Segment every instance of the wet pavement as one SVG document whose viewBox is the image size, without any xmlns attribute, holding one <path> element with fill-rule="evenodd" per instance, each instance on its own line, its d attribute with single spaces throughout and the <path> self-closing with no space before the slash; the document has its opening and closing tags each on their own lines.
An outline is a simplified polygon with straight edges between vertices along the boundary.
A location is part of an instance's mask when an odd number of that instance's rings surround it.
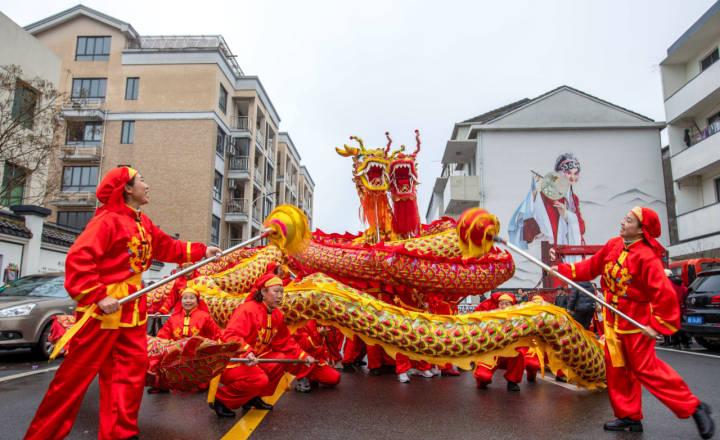
<svg viewBox="0 0 720 440">
<path fill-rule="evenodd" d="M 508 393 L 500 372 L 487 390 L 476 390 L 472 375 L 467 373 L 455 378 L 414 378 L 411 384 L 400 384 L 393 375 L 374 377 L 360 373 L 344 374 L 338 389 L 318 389 L 309 394 L 288 391 L 280 399 L 274 411 L 268 413 L 254 432 L 252 438 L 332 439 L 337 438 L 368 439 L 394 439 L 401 437 L 424 439 L 464 439 L 476 437 L 498 439 L 689 439 L 698 438 L 692 420 L 678 420 L 652 396 L 644 392 L 645 434 L 616 434 L 602 432 L 602 422 L 612 418 L 612 412 L 605 392 L 579 391 L 558 385 L 551 380 L 541 380 L 534 384 L 521 383 L 521 393 Z M 166 394 L 144 396 L 140 420 L 141 438 L 147 440 L 219 439 L 241 419 L 218 419 L 207 407 L 204 394 Z M 0 398 L 3 402 L 0 414 L 0 439 L 20 439 L 54 373 L 45 373 L 0 383 Z M 720 358 L 658 350 L 659 356 L 671 364 L 684 378 L 699 397 L 720 412 L 720 383 L 717 379 L 720 368 Z M 69 439 L 91 439 L 97 436 L 98 389 L 95 382 L 90 388 Z"/>
</svg>

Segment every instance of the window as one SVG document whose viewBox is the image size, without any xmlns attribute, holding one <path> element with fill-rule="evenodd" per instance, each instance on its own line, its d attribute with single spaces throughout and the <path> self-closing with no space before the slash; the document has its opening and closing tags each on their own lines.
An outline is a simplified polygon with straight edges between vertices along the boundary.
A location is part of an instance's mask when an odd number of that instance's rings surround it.
<svg viewBox="0 0 720 440">
<path fill-rule="evenodd" d="M 26 187 L 27 171 L 23 168 L 8 162 L 5 162 L 2 183 L 2 190 L 0 194 L 0 204 L 7 206 L 18 205 L 23 204 L 25 185 Z"/>
<path fill-rule="evenodd" d="M 224 157 L 226 139 L 226 135 L 220 126 L 217 127 L 216 151 L 216 153 L 222 157 L 223 155 Z"/>
<path fill-rule="evenodd" d="M 701 60 L 700 65 L 701 63 L 701 71 L 703 71 L 709 68 L 709 67 L 720 59 L 720 53 L 717 47 L 711 53 Z"/>
<path fill-rule="evenodd" d="M 64 167 L 63 170 L 62 191 L 69 192 L 90 192 L 94 191 L 97 185 L 98 177 L 98 167 L 92 166 L 71 166 L 69 167 Z"/>
<path fill-rule="evenodd" d="M 139 77 L 127 77 L 126 83 L 125 100 L 137 100 L 139 92 Z"/>
<path fill-rule="evenodd" d="M 36 106 L 38 99 L 38 93 L 29 85 L 22 81 L 17 81 L 16 85 L 11 113 L 13 120 L 19 120 L 25 128 L 32 128 L 34 120 Z"/>
<path fill-rule="evenodd" d="M 221 85 L 220 86 L 219 101 L 218 105 L 224 114 L 225 113 L 227 112 L 227 100 L 228 94 L 225 88 Z"/>
<path fill-rule="evenodd" d="M 106 95 L 106 88 L 107 78 L 78 78 L 73 79 L 71 95 L 72 99 L 81 99 L 85 98 L 98 99 L 104 99 Z"/>
<path fill-rule="evenodd" d="M 67 122 L 66 139 L 66 145 L 91 144 L 97 144 L 102 140 L 103 128 L 102 122 L 92 121 L 75 121 L 69 120 Z"/>
<path fill-rule="evenodd" d="M 57 223 L 58 225 L 76 229 L 79 230 L 83 230 L 93 215 L 93 211 L 60 211 L 57 215 Z"/>
<path fill-rule="evenodd" d="M 223 175 L 221 174 L 217 171 L 215 171 L 214 181 L 213 186 L 213 196 L 215 200 L 221 201 L 222 199 L 222 193 Z"/>
<path fill-rule="evenodd" d="M 720 203 L 720 177 L 714 179 L 714 183 L 716 198 L 716 202 Z"/>
<path fill-rule="evenodd" d="M 122 121 L 121 144 L 133 144 L 134 142 L 135 121 Z"/>
<path fill-rule="evenodd" d="M 214 245 L 219 245 L 220 231 L 220 218 L 217 218 L 219 217 L 213 215 L 212 218 L 211 243 Z"/>
<path fill-rule="evenodd" d="M 109 58 L 111 39 L 109 36 L 93 37 L 85 36 L 81 36 L 77 38 L 76 55 L 75 60 L 86 60 L 90 61 L 105 60 Z"/>
</svg>

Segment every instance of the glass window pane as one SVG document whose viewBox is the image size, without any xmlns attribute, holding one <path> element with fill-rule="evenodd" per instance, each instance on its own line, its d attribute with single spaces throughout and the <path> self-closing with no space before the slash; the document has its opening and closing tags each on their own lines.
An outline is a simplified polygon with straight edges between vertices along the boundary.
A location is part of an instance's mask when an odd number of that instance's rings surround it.
<svg viewBox="0 0 720 440">
<path fill-rule="evenodd" d="M 129 125 L 129 143 L 133 143 L 134 141 L 134 122 L 130 122 Z"/>
<path fill-rule="evenodd" d="M 91 55 L 94 53 L 95 45 L 95 39 L 93 38 L 87 38 L 87 45 L 84 54 Z"/>
</svg>

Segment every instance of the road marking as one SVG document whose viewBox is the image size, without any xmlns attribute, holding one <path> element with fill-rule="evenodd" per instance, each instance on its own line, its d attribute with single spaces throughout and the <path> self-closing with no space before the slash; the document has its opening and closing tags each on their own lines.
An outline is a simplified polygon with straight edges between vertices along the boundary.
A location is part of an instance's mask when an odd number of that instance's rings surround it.
<svg viewBox="0 0 720 440">
<path fill-rule="evenodd" d="M 16 374 L 3 377 L 0 377 L 0 383 L 29 376 L 53 371 L 58 370 L 59 366 L 51 367 L 44 369 L 40 369 Z"/>
<path fill-rule="evenodd" d="M 537 378 L 547 382 L 570 390 L 578 392 L 586 390 L 584 390 L 574 385 L 568 383 L 560 382 L 556 381 L 554 377 L 552 378 L 542 376 L 538 375 Z"/>
<path fill-rule="evenodd" d="M 720 359 L 720 355 L 713 355 L 704 353 L 700 353 L 689 351 L 680 350 L 661 347 L 656 347 L 656 350 L 666 351 L 669 352 L 673 352 L 691 355 Z"/>
<path fill-rule="evenodd" d="M 253 432 L 259 425 L 269 412 L 265 410 L 252 409 L 244 415 L 241 418 L 222 438 L 221 440 L 243 440 L 248 439 Z M 274 406 L 288 388 L 293 379 L 292 375 L 286 373 L 280 381 L 274 393 L 271 397 L 262 399 Z"/>
</svg>

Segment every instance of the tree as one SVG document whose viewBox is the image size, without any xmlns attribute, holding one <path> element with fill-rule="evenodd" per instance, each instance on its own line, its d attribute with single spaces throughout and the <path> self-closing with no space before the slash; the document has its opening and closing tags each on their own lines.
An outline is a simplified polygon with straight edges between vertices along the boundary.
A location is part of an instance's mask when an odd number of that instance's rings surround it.
<svg viewBox="0 0 720 440">
<path fill-rule="evenodd" d="M 21 68 L 16 65 L 0 66 L 0 163 L 2 178 L 0 189 L 0 205 L 8 206 L 16 204 L 34 204 L 43 205 L 51 194 L 57 189 L 57 182 L 52 182 L 49 178 L 57 156 L 58 141 L 63 125 L 60 113 L 61 95 L 50 82 L 39 78 L 25 79 Z"/>
</svg>

